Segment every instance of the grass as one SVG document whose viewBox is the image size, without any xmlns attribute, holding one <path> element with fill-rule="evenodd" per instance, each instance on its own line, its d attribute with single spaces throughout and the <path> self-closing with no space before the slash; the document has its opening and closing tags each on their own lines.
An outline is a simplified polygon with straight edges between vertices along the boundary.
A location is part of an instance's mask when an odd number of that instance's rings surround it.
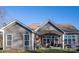
<svg viewBox="0 0 79 59">
<path fill-rule="evenodd" d="M 75 49 L 69 48 L 61 49 L 57 49 L 45 48 L 40 48 L 42 49 L 37 49 L 33 51 L 27 50 L 29 51 L 25 51 L 25 52 L 30 53 L 76 53 Z"/>
<path fill-rule="evenodd" d="M 39 48 L 41 49 L 31 50 L 27 50 L 21 53 L 79 53 L 79 52 L 72 48 L 66 48 L 64 49 L 60 48 L 62 49 L 58 49 L 46 48 Z M 3 52 L 2 48 L 1 50 L 0 48 L 0 53 L 5 53 L 7 52 Z"/>
</svg>

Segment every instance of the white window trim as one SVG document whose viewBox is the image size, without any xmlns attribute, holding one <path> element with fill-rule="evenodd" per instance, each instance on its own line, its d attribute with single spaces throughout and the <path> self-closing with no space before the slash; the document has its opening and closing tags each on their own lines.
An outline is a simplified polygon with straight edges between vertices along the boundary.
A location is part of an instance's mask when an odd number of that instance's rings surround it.
<svg viewBox="0 0 79 59">
<path fill-rule="evenodd" d="M 64 35 L 68 37 L 63 39 L 67 39 L 67 45 L 68 43 L 68 38 L 69 40 L 68 36 L 71 36 L 71 45 L 73 42 L 72 38 L 73 40 L 72 36 L 74 35 Z M 75 38 L 75 43 L 76 41 L 76 36 L 74 34 Z"/>
<path fill-rule="evenodd" d="M 23 34 L 23 44 L 24 48 L 26 47 L 25 42 L 25 37 L 24 36 L 27 35 L 31 36 L 28 34 L 30 33 L 26 34 Z M 29 45 L 26 46 L 29 48 L 30 44 L 29 42 Z M 30 42 L 30 36 L 29 39 L 28 41 Z"/>
<path fill-rule="evenodd" d="M 6 47 L 10 47 L 7 45 L 7 36 L 10 35 L 12 36 L 11 45 L 12 48 L 13 38 L 13 34 L 6 34 Z"/>
</svg>

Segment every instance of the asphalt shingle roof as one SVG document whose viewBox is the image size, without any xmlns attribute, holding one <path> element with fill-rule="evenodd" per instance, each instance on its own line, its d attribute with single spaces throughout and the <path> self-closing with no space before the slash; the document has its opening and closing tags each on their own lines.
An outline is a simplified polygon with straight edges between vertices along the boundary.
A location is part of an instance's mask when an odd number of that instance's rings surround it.
<svg viewBox="0 0 79 59">
<path fill-rule="evenodd" d="M 58 24 L 57 27 L 61 29 L 65 32 L 79 32 L 79 31 L 75 26 L 68 24 Z M 30 28 L 34 30 L 41 26 L 41 25 L 37 23 L 32 23 L 34 24 L 29 25 Z"/>
</svg>

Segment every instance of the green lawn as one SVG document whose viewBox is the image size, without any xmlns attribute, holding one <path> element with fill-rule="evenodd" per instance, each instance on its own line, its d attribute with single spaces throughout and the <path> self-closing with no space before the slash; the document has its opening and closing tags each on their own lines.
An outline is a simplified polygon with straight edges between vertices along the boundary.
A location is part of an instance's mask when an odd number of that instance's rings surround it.
<svg viewBox="0 0 79 59">
<path fill-rule="evenodd" d="M 69 48 L 61 49 L 57 49 L 45 48 L 40 48 L 42 49 L 37 49 L 34 51 L 26 51 L 24 52 L 33 53 L 76 53 L 75 49 Z"/>
<path fill-rule="evenodd" d="M 31 50 L 33 51 L 27 50 L 21 53 L 79 53 L 79 52 L 74 49 L 70 48 L 66 48 L 64 49 L 60 48 L 62 49 L 58 49 L 46 48 L 39 48 L 41 49 Z M 3 52 L 2 48 L 1 50 L 0 48 L 0 53 L 5 53 L 7 52 Z"/>
</svg>

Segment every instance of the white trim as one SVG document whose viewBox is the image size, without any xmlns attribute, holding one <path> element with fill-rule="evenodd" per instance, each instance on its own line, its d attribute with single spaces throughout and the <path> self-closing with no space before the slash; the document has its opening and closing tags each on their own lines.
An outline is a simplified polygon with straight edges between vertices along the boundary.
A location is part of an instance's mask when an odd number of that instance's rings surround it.
<svg viewBox="0 0 79 59">
<path fill-rule="evenodd" d="M 28 31 L 28 34 L 23 34 L 23 46 L 25 48 L 26 47 L 25 44 L 25 39 L 24 41 L 25 37 L 24 36 L 27 35 L 29 35 L 29 41 L 28 39 L 29 43 L 28 47 L 31 47 L 30 46 L 30 36 Z M 28 49 L 29 49 L 30 48 L 28 48 Z"/>
<path fill-rule="evenodd" d="M 75 33 L 79 34 L 79 32 L 64 32 L 68 34 L 69 33 Z"/>
<path fill-rule="evenodd" d="M 5 26 L 0 29 L 3 29 L 7 27 L 16 22 L 17 21 L 14 21 Z"/>
<path fill-rule="evenodd" d="M 1 32 L 5 31 L 1 29 L 0 29 Z"/>
<path fill-rule="evenodd" d="M 62 35 L 63 39 L 62 37 L 62 44 L 64 50 L 64 34 Z"/>
<path fill-rule="evenodd" d="M 6 47 L 8 47 L 7 42 L 7 36 L 10 35 L 12 36 L 11 45 L 10 49 L 12 47 L 13 39 L 13 34 L 6 34 Z"/>
<path fill-rule="evenodd" d="M 35 38 L 35 34 L 33 32 L 32 35 L 32 50 L 34 50 L 34 44 L 35 40 L 34 42 Z"/>
</svg>

